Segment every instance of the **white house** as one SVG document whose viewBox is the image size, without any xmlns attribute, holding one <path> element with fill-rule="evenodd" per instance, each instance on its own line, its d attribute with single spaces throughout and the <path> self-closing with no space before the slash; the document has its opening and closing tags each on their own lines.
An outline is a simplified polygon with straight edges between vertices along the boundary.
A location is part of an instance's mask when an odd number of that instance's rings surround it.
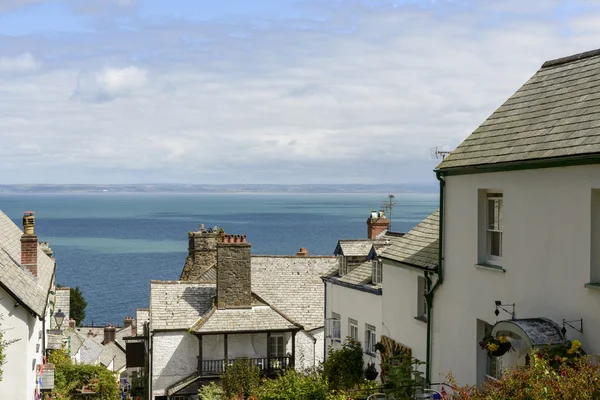
<svg viewBox="0 0 600 400">
<path fill-rule="evenodd" d="M 42 250 L 34 231 L 34 217 L 32 212 L 27 212 L 23 218 L 24 232 L 19 229 L 5 214 L 0 211 L 0 317 L 0 328 L 3 332 L 5 341 L 15 341 L 5 348 L 6 362 L 2 367 L 3 375 L 0 384 L 0 399 L 34 399 L 37 391 L 45 388 L 46 381 L 39 385 L 39 375 L 42 369 L 46 347 L 46 331 L 50 317 L 50 296 L 53 286 L 55 267 L 55 261 Z"/>
<path fill-rule="evenodd" d="M 442 280 L 433 294 L 431 380 L 442 380 L 450 370 L 460 384 L 479 384 L 490 377 L 498 376 L 502 368 L 525 362 L 530 348 L 579 339 L 587 353 L 597 357 L 600 350 L 600 49 L 544 63 L 540 70 L 485 121 L 436 168 L 441 184 L 440 224 L 442 228 Z M 509 335 L 516 351 L 499 358 L 488 357 L 477 345 L 486 332 Z"/>
<path fill-rule="evenodd" d="M 323 309 L 324 290 L 320 277 L 336 267 L 336 258 L 309 256 L 305 250 L 294 256 L 251 256 L 250 246 L 243 235 L 226 235 L 221 232 L 202 230 L 190 233 L 190 256 L 184 270 L 186 281 L 151 281 L 150 318 L 149 325 L 150 389 L 151 399 L 196 399 L 198 387 L 209 381 L 218 379 L 226 365 L 237 358 L 249 358 L 266 376 L 292 366 L 301 369 L 317 366 L 323 357 L 324 316 Z"/>
<path fill-rule="evenodd" d="M 334 253 L 338 261 L 338 268 L 321 278 L 325 285 L 325 312 L 327 324 L 326 341 L 325 340 L 326 352 L 330 348 L 339 349 L 347 337 L 357 341 L 363 346 L 365 364 L 373 362 L 379 372 L 380 366 L 375 349 L 375 345 L 386 332 L 386 328 L 382 323 L 383 314 L 382 295 L 383 274 L 381 261 L 378 256 L 394 242 L 401 238 L 402 234 L 387 231 L 390 222 L 383 212 L 372 211 L 370 216 L 367 220 L 367 238 L 351 240 L 345 239 L 339 240 Z"/>
<path fill-rule="evenodd" d="M 431 281 L 437 269 L 438 262 L 439 212 L 435 211 L 403 236 L 397 240 L 392 242 L 379 256 L 383 264 L 383 272 L 382 319 L 383 334 L 387 339 L 385 343 L 387 351 L 399 347 L 405 352 L 423 362 L 427 359 L 427 317 L 428 309 L 425 296 L 427 288 L 427 280 Z"/>
</svg>

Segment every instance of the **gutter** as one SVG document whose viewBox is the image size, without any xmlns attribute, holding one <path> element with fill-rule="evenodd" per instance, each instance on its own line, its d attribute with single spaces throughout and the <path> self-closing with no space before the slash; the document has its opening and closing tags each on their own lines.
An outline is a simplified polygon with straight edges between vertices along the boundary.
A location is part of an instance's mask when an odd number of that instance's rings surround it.
<svg viewBox="0 0 600 400">
<path fill-rule="evenodd" d="M 327 332 L 326 332 L 328 328 L 327 323 L 327 282 L 324 278 L 323 280 L 324 286 L 324 301 L 325 305 L 324 310 L 324 320 L 323 341 L 323 361 L 327 360 L 326 359 L 327 353 Z"/>
<path fill-rule="evenodd" d="M 437 279 L 432 288 L 431 283 L 431 279 L 429 271 L 424 273 L 427 291 L 425 295 L 427 306 L 427 336 L 426 359 L 426 380 L 427 384 L 431 384 L 431 359 L 432 337 L 432 325 L 433 319 L 432 317 L 433 301 L 435 293 L 438 288 L 443 282 L 443 244 L 444 222 L 444 204 L 445 180 L 442 176 L 442 171 L 436 170 L 436 177 L 440 183 L 439 206 L 439 239 L 438 256 Z"/>
</svg>

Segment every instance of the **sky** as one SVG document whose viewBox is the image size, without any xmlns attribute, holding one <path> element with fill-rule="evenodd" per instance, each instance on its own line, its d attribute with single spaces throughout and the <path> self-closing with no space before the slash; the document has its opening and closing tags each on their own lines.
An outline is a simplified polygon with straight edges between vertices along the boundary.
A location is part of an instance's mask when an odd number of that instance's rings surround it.
<svg viewBox="0 0 600 400">
<path fill-rule="evenodd" d="M 433 181 L 437 161 L 431 157 L 431 148 L 453 149 L 538 70 L 543 61 L 600 48 L 600 0 L 156 0 L 0 0 L 0 183 L 195 183 L 199 184 L 238 183 L 396 183 Z"/>
</svg>

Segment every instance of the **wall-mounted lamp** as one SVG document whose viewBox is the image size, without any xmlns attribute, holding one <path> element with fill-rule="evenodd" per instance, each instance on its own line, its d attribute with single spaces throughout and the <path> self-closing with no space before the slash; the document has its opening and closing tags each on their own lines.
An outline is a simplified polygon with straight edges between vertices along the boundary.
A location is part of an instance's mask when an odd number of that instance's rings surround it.
<svg viewBox="0 0 600 400">
<path fill-rule="evenodd" d="M 567 326 L 581 333 L 583 333 L 583 319 L 566 321 L 564 318 L 562 321 L 563 326 L 561 330 L 563 336 L 565 335 L 567 330 L 566 327 Z M 572 323 L 579 323 L 580 327 L 578 328 L 570 324 Z"/>
<path fill-rule="evenodd" d="M 57 313 L 54 314 L 54 318 L 57 326 L 60 331 L 60 329 L 65 317 L 65 314 L 59 309 Z"/>
<path fill-rule="evenodd" d="M 498 317 L 500 313 L 500 309 L 501 309 L 505 312 L 511 315 L 511 319 L 515 320 L 515 303 L 509 304 L 504 304 L 503 305 L 501 301 L 496 300 L 495 303 L 496 308 L 494 312 L 497 317 Z M 508 310 L 503 307 L 512 307 L 512 312 Z"/>
</svg>

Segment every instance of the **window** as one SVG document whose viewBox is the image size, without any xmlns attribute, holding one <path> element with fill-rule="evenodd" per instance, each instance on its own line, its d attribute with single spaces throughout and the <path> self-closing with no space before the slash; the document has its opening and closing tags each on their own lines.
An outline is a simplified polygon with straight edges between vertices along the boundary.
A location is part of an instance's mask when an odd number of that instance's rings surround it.
<svg viewBox="0 0 600 400">
<path fill-rule="evenodd" d="M 271 334 L 269 341 L 269 357 L 285 357 L 285 339 L 284 334 Z"/>
<path fill-rule="evenodd" d="M 374 284 L 378 284 L 382 282 L 382 262 L 379 260 L 376 259 L 372 260 L 372 281 Z"/>
<path fill-rule="evenodd" d="M 348 321 L 348 336 L 352 339 L 356 341 L 360 340 L 359 339 L 358 332 L 358 323 L 356 320 L 349 318 Z"/>
<path fill-rule="evenodd" d="M 332 341 L 338 341 L 338 343 L 341 339 L 341 317 L 340 315 L 336 313 L 332 313 L 332 317 L 328 320 L 328 337 L 330 337 Z"/>
<path fill-rule="evenodd" d="M 347 260 L 346 257 L 342 256 L 338 256 L 339 271 L 339 275 L 342 276 L 346 275 L 348 272 L 347 264 Z"/>
<path fill-rule="evenodd" d="M 375 349 L 375 345 L 377 342 L 376 332 L 376 328 L 374 326 L 367 324 L 365 324 L 365 351 L 366 353 L 371 355 L 375 355 L 376 351 Z"/>
<path fill-rule="evenodd" d="M 493 192 L 495 193 L 487 193 L 486 203 L 487 211 L 487 233 L 486 237 L 487 241 L 487 261 L 490 262 L 496 261 L 502 257 L 503 227 L 503 197 L 502 193 Z"/>
<path fill-rule="evenodd" d="M 425 296 L 426 290 L 426 282 L 424 277 L 420 276 L 417 279 L 417 318 L 427 320 L 427 304 Z"/>
</svg>

